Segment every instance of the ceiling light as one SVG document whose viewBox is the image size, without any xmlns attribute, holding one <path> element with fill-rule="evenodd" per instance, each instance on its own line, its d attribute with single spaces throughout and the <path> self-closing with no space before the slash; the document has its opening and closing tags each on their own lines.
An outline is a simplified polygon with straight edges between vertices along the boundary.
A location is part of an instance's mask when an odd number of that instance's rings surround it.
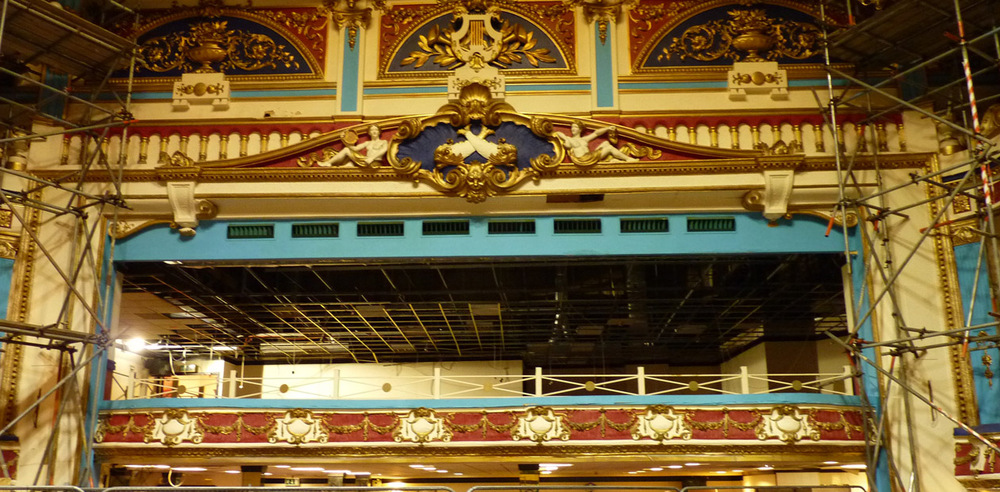
<svg viewBox="0 0 1000 492">
<path fill-rule="evenodd" d="M 725 474 L 726 472 L 727 471 L 719 470 L 717 471 L 716 471 L 713 473 L 720 474 Z"/>
<path fill-rule="evenodd" d="M 231 474 L 239 474 L 242 472 L 238 470 L 225 470 L 224 473 Z"/>
<path fill-rule="evenodd" d="M 573 466 L 572 464 L 564 463 L 542 463 L 538 465 L 541 467 L 568 467 Z"/>
<path fill-rule="evenodd" d="M 367 472 L 360 471 L 356 472 L 351 472 L 350 474 L 357 476 L 358 475 L 371 475 L 371 472 Z"/>
<path fill-rule="evenodd" d="M 188 472 L 200 472 L 207 471 L 207 469 L 202 467 L 176 467 L 172 468 L 173 471 Z"/>
<path fill-rule="evenodd" d="M 695 466 L 700 466 L 700 463 L 685 463 L 684 466 L 694 467 Z"/>
<path fill-rule="evenodd" d="M 841 466 L 841 468 L 848 469 L 855 469 L 862 470 L 860 469 L 865 469 L 868 467 L 864 464 L 846 464 Z"/>
<path fill-rule="evenodd" d="M 325 470 L 324 469 L 325 473 L 332 474 L 339 474 L 344 475 L 352 473 L 348 470 Z"/>
<path fill-rule="evenodd" d="M 274 465 L 274 468 L 278 468 L 285 469 L 291 468 L 291 466 L 289 465 Z"/>
<path fill-rule="evenodd" d="M 168 465 L 152 465 L 151 464 L 152 468 L 159 469 L 170 469 L 170 466 Z"/>
<path fill-rule="evenodd" d="M 412 465 L 408 465 L 412 468 L 418 469 L 422 469 L 426 467 L 426 465 L 416 464 L 410 464 Z"/>
<path fill-rule="evenodd" d="M 261 474 L 264 476 L 271 476 L 274 474 L 270 472 L 265 472 Z"/>
<path fill-rule="evenodd" d="M 652 467 L 654 468 L 649 468 L 646 470 L 653 471 L 661 471 L 664 469 L 661 467 Z"/>
<path fill-rule="evenodd" d="M 683 468 L 683 465 L 668 465 L 667 468 L 672 469 L 679 469 Z"/>
<path fill-rule="evenodd" d="M 542 470 L 544 471 L 540 471 L 540 474 L 544 475 L 548 475 L 552 474 L 552 470 Z"/>
<path fill-rule="evenodd" d="M 325 471 L 325 469 L 321 467 L 294 467 L 290 468 L 293 471 Z"/>
<path fill-rule="evenodd" d="M 438 470 L 434 470 L 438 473 L 448 473 L 448 470 L 442 469 L 436 469 Z"/>
<path fill-rule="evenodd" d="M 771 470 L 775 469 L 773 467 L 769 465 L 764 465 L 766 466 L 758 467 L 757 470 L 758 470 L 764 471 Z"/>
<path fill-rule="evenodd" d="M 133 338 L 124 342 L 125 347 L 128 351 L 133 352 L 138 352 L 144 349 L 146 345 L 145 341 L 140 338 Z"/>
<path fill-rule="evenodd" d="M 384 486 L 391 487 L 406 487 L 407 485 L 405 482 L 395 481 L 384 484 Z"/>
<path fill-rule="evenodd" d="M 628 474 L 633 475 L 637 474 L 639 472 L 634 471 L 630 471 L 629 473 L 628 471 Z"/>
<path fill-rule="evenodd" d="M 838 461 L 824 461 L 823 464 L 830 465 L 835 465 L 839 463 Z"/>
<path fill-rule="evenodd" d="M 741 473 L 744 471 L 742 470 L 738 469 L 736 470 L 732 470 L 732 473 Z"/>
<path fill-rule="evenodd" d="M 460 472 L 455 472 L 454 475 L 457 476 L 463 476 L 464 474 Z"/>
</svg>

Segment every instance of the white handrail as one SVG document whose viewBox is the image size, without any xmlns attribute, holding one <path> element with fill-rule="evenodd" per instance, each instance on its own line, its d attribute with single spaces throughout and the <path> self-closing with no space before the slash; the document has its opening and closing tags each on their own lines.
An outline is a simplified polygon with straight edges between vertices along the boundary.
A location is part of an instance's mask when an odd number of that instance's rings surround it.
<svg viewBox="0 0 1000 492">
<path fill-rule="evenodd" d="M 650 374 L 640 367 L 636 374 L 545 374 L 539 367 L 530 375 L 443 374 L 438 370 L 431 375 L 397 376 L 346 376 L 338 369 L 332 377 L 272 377 L 238 378 L 235 372 L 223 374 L 138 378 L 131 374 L 113 373 L 112 400 L 174 397 L 189 398 L 223 398 L 223 388 L 227 388 L 226 397 L 248 399 L 331 399 L 335 400 L 386 399 L 490 398 L 613 395 L 718 394 L 725 395 L 803 392 L 842 395 L 853 395 L 852 373 L 849 366 L 839 373 L 793 373 L 755 374 L 740 366 L 739 372 L 727 374 Z M 198 385 L 191 388 L 185 383 Z"/>
</svg>

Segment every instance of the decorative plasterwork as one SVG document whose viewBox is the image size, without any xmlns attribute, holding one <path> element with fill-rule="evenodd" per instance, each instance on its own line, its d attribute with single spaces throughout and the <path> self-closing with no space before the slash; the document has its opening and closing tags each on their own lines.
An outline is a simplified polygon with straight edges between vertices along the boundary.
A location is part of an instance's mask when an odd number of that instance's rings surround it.
<svg viewBox="0 0 1000 492">
<path fill-rule="evenodd" d="M 633 72 L 654 72 L 666 70 L 690 70 L 713 65 L 719 66 L 737 61 L 777 61 L 783 63 L 802 63 L 816 65 L 819 51 L 819 13 L 815 5 L 787 0 L 776 0 L 737 6 L 725 0 L 710 0 L 698 2 L 681 1 L 668 3 L 642 1 L 629 12 Z"/>
<path fill-rule="evenodd" d="M 433 441 L 449 442 L 453 436 L 452 432 L 444 426 L 444 419 L 438 417 L 434 410 L 422 407 L 410 411 L 406 416 L 400 420 L 400 426 L 393 433 L 393 437 L 396 442 L 402 442 L 425 443 Z"/>
<path fill-rule="evenodd" d="M 632 437 L 637 440 L 647 438 L 661 442 L 677 438 L 688 440 L 692 435 L 691 429 L 685 422 L 686 414 L 676 414 L 672 407 L 660 405 L 654 405 L 646 408 L 645 412 L 638 418 L 637 424 L 632 431 Z"/>
<path fill-rule="evenodd" d="M 194 236 L 200 220 L 212 218 L 216 215 L 217 209 L 213 203 L 207 200 L 196 200 L 193 193 L 197 182 L 191 181 L 171 181 L 166 183 L 167 195 L 173 214 L 173 220 L 171 227 L 177 229 L 182 236 Z"/>
<path fill-rule="evenodd" d="M 324 3 L 325 8 L 329 11 L 334 24 L 339 29 L 347 29 L 348 37 L 348 45 L 353 50 L 356 46 L 358 30 L 369 27 L 372 15 L 372 8 L 365 5 L 361 2 L 354 0 L 326 0 Z M 384 1 L 375 7 L 384 9 Z"/>
<path fill-rule="evenodd" d="M 534 407 L 528 409 L 524 415 L 518 417 L 518 425 L 511 431 L 511 437 L 514 441 L 525 439 L 540 443 L 556 439 L 564 441 L 569 440 L 570 432 L 563 424 L 563 416 L 555 413 L 553 409 L 548 407 Z"/>
<path fill-rule="evenodd" d="M 613 25 L 617 23 L 621 15 L 624 8 L 630 8 L 637 4 L 639 0 L 571 0 L 570 3 L 575 6 L 581 6 L 586 19 L 588 23 L 597 23 L 600 43 L 605 44 L 607 40 L 609 25 Z"/>
<path fill-rule="evenodd" d="M 821 438 L 819 432 L 812 428 L 806 415 L 801 414 L 799 409 L 793 406 L 780 406 L 773 409 L 769 415 L 764 416 L 762 425 L 756 428 L 757 439 L 765 440 L 771 438 L 777 438 L 785 442 L 796 442 L 807 438 L 818 442 Z"/>
<path fill-rule="evenodd" d="M 198 427 L 196 419 L 191 418 L 186 410 L 171 409 L 165 411 L 154 423 L 151 433 L 144 435 L 144 442 L 157 441 L 166 446 L 176 445 L 186 441 L 195 444 L 201 443 L 203 439 L 203 434 Z"/>
<path fill-rule="evenodd" d="M 323 8 L 259 9 L 244 7 L 228 7 L 216 0 L 201 0 L 197 6 L 176 6 L 169 9 L 144 11 L 141 25 L 123 24 L 115 29 L 121 34 L 138 40 L 140 53 L 137 76 L 143 83 L 172 82 L 179 72 L 211 72 L 220 69 L 241 80 L 258 79 L 316 78 L 321 76 L 325 60 L 326 34 L 329 21 L 328 10 Z M 113 76 L 124 78 L 127 74 L 120 70 Z"/>
<path fill-rule="evenodd" d="M 381 17 L 379 78 L 443 76 L 458 67 L 480 62 L 463 60 L 459 52 L 471 41 L 482 42 L 481 36 L 495 29 L 500 36 L 490 44 L 493 55 L 480 63 L 502 69 L 507 75 L 533 74 L 541 70 L 548 74 L 575 74 L 575 38 L 573 9 L 568 4 L 553 2 L 518 2 L 509 0 L 471 1 L 442 2 L 423 5 L 395 5 L 383 11 Z M 470 16 L 477 17 L 454 27 L 452 20 Z"/>
<path fill-rule="evenodd" d="M 275 421 L 275 427 L 268 434 L 268 441 L 272 443 L 285 442 L 295 445 L 314 442 L 324 443 L 328 441 L 328 435 L 323 426 L 321 419 L 314 418 L 312 411 L 301 409 L 295 409 L 287 411 L 283 418 Z"/>
<path fill-rule="evenodd" d="M 437 444 L 460 441 L 465 445 L 477 442 L 514 445 L 521 443 L 593 443 L 630 441 L 657 444 L 669 441 L 696 441 L 723 444 L 728 440 L 756 440 L 792 444 L 803 440 L 847 443 L 863 441 L 860 412 L 856 409 L 788 406 L 758 408 L 672 407 L 655 405 L 647 407 L 603 408 L 587 407 L 534 407 L 522 410 L 495 409 L 451 410 L 420 408 L 405 412 L 377 411 L 310 411 L 298 409 L 281 412 L 266 410 L 237 412 L 176 410 L 144 413 L 106 413 L 101 417 L 94 441 L 108 446 L 117 443 L 158 443 L 168 447 L 183 443 L 207 445 L 294 445 L 305 444 L 343 446 L 353 442 L 372 444 Z"/>
</svg>

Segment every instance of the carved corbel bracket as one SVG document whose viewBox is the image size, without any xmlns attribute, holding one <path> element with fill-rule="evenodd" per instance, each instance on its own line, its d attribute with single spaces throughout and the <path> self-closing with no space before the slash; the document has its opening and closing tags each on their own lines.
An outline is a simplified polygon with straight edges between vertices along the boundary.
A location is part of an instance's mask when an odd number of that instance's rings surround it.
<svg viewBox="0 0 1000 492">
<path fill-rule="evenodd" d="M 349 46 L 353 51 L 357 42 L 357 36 L 359 29 L 367 28 L 371 22 L 372 7 L 365 7 L 363 2 L 348 0 L 343 2 L 336 0 L 327 0 L 324 5 L 330 11 L 333 24 L 337 29 L 347 29 Z M 375 3 L 375 8 L 379 8 L 379 4 Z"/>
<path fill-rule="evenodd" d="M 787 169 L 782 170 L 767 170 L 763 172 L 765 183 L 765 187 L 763 195 L 763 216 L 770 221 L 775 221 L 785 216 L 788 212 L 788 205 L 793 191 L 795 170 Z"/>
<path fill-rule="evenodd" d="M 215 216 L 217 212 L 215 205 L 207 200 L 196 200 L 194 196 L 195 182 L 190 180 L 183 182 L 167 182 L 167 195 L 173 214 L 172 228 L 176 228 L 181 235 L 190 237 L 195 235 L 199 220 L 210 218 Z"/>
<path fill-rule="evenodd" d="M 767 208 L 767 190 L 757 190 L 748 191 L 742 198 L 742 205 L 745 210 L 762 212 L 766 218 L 772 222 L 782 218 L 791 219 L 793 215 L 808 215 L 831 221 L 840 228 L 845 225 L 839 210 L 834 213 L 822 211 L 813 206 L 796 206 L 786 201 L 784 205 L 785 209 L 780 215 L 775 215 L 781 207 L 773 204 L 770 212 L 765 212 Z M 846 214 L 846 227 L 855 227 L 859 221 L 858 215 L 853 211 L 849 210 Z"/>
<path fill-rule="evenodd" d="M 575 6 L 582 6 L 585 17 L 588 23 L 592 23 L 596 22 L 598 26 L 599 38 L 602 45 L 606 43 L 608 30 L 608 25 L 617 23 L 622 13 L 623 7 L 630 7 L 638 3 L 638 0 L 574 0 L 570 3 Z"/>
</svg>

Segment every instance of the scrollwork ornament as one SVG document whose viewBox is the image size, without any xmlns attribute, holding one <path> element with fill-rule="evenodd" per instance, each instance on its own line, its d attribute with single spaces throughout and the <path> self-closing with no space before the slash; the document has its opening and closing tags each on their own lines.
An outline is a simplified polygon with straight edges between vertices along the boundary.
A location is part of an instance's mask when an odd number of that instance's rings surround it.
<svg viewBox="0 0 1000 492">
<path fill-rule="evenodd" d="M 202 442 L 203 434 L 199 428 L 197 419 L 191 418 L 186 410 L 180 409 L 167 409 L 160 418 L 154 421 L 154 426 L 144 436 L 144 442 L 158 441 L 167 446 L 173 446 L 185 441 L 197 444 Z"/>
<path fill-rule="evenodd" d="M 662 442 L 675 438 L 687 440 L 692 437 L 692 430 L 686 423 L 685 412 L 677 413 L 672 407 L 660 405 L 653 405 L 646 408 L 642 415 L 637 419 L 637 424 L 632 430 L 632 438 L 638 440 L 645 437 Z"/>
<path fill-rule="evenodd" d="M 769 17 L 762 9 L 736 9 L 728 12 L 730 18 L 714 20 L 688 28 L 678 37 L 673 38 L 668 46 L 658 55 L 657 60 L 670 60 L 673 56 L 680 60 L 691 59 L 702 61 L 713 61 L 724 57 L 736 61 L 754 61 L 777 60 L 784 57 L 799 60 L 808 59 L 821 51 L 821 30 L 813 24 Z"/>
<path fill-rule="evenodd" d="M 218 63 L 220 72 L 237 68 L 247 71 L 255 71 L 267 68 L 278 68 L 279 64 L 287 68 L 299 68 L 299 64 L 294 55 L 287 51 L 285 46 L 278 43 L 268 36 L 239 29 L 228 29 L 228 21 L 217 20 L 192 24 L 187 32 L 176 32 L 144 41 L 138 48 L 139 67 L 156 72 L 164 72 L 175 69 L 187 72 L 209 73 L 215 71 L 213 64 Z"/>
<path fill-rule="evenodd" d="M 288 411 L 282 419 L 277 420 L 274 428 L 268 435 L 268 441 L 274 443 L 281 441 L 296 445 L 313 442 L 324 443 L 328 441 L 328 434 L 321 419 L 314 417 L 311 411 L 303 409 L 294 409 Z"/>
<path fill-rule="evenodd" d="M 570 437 L 570 430 L 563 425 L 563 416 L 555 413 L 550 407 L 534 407 L 529 409 L 518 420 L 518 426 L 511 431 L 512 440 L 528 439 L 540 444 L 553 439 L 567 441 Z"/>
<path fill-rule="evenodd" d="M 408 441 L 421 444 L 437 440 L 447 442 L 451 440 L 453 434 L 445 425 L 445 420 L 438 417 L 434 411 L 423 407 L 410 411 L 406 417 L 400 419 L 399 425 L 393 432 L 393 441 L 400 442 Z"/>
</svg>

